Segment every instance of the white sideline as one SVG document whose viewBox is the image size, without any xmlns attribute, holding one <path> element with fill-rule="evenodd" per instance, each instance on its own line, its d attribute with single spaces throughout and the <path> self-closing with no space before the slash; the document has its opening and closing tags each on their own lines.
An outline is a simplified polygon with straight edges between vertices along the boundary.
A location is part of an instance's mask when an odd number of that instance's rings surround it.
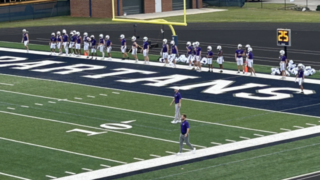
<svg viewBox="0 0 320 180">
<path fill-rule="evenodd" d="M 4 173 L 0 172 L 0 175 L 2 175 L 15 178 L 17 179 L 26 180 L 31 180 L 29 179 L 17 176 Z"/>
<path fill-rule="evenodd" d="M 113 109 L 131 112 L 151 115 L 163 117 L 174 118 L 173 116 L 164 115 L 146 112 L 139 111 L 121 108 L 114 107 L 101 105 L 86 103 L 85 102 L 73 101 L 65 99 L 66 100 L 62 100 L 63 101 L 67 102 L 80 104 L 85 105 L 100 107 L 105 108 Z M 209 124 L 222 126 L 235 128 L 248 130 L 252 131 L 256 131 L 274 134 L 278 132 L 275 132 L 262 130 L 249 128 L 237 126 L 230 125 L 217 123 L 210 122 L 197 120 L 193 119 L 187 119 L 190 121 Z M 61 100 L 61 99 L 50 97 L 41 96 L 23 93 L 11 91 L 3 90 L 0 89 L 0 92 L 4 92 L 16 94 L 24 95 L 28 96 L 44 98 L 54 100 L 61 101 Z"/>
<path fill-rule="evenodd" d="M 45 118 L 38 117 L 21 114 L 8 112 L 6 111 L 0 111 L 0 113 L 2 113 L 14 115 L 18 116 L 31 118 L 48 121 L 65 124 L 73 125 L 81 127 L 89 128 L 94 129 L 105 131 L 105 132 L 102 133 L 111 132 L 122 134 L 139 137 L 143 137 L 144 138 L 156 140 L 173 143 L 179 144 L 181 142 L 175 141 L 164 139 L 147 136 L 136 134 L 128 133 L 120 131 L 110 130 L 108 130 L 101 128 L 89 126 L 73 123 L 56 120 Z M 199 147 L 201 148 L 205 148 L 207 147 L 203 146 L 193 144 L 193 146 Z"/>
<path fill-rule="evenodd" d="M 320 171 L 315 171 L 317 172 L 313 172 L 305 174 L 299 175 L 297 176 L 284 179 L 281 180 L 289 180 L 301 177 L 310 175 L 318 173 L 320 173 Z"/>
<path fill-rule="evenodd" d="M 229 152 L 258 146 L 268 144 L 300 137 L 316 134 L 320 133 L 320 126 L 316 126 L 297 130 L 293 131 L 280 133 L 248 140 L 227 144 L 225 144 L 204 149 L 197 150 L 195 154 L 191 152 L 183 153 L 181 156 L 171 155 L 159 158 L 151 159 L 139 162 L 136 162 L 100 170 L 93 171 L 88 173 L 84 173 L 66 177 L 59 178 L 58 180 L 81 180 L 94 179 L 113 176 L 121 174 L 128 173 L 145 169 L 149 168 L 153 168 L 170 164 L 181 162 L 188 160 Z"/>
<path fill-rule="evenodd" d="M 109 161 L 118 163 L 122 164 L 126 164 L 126 162 L 119 161 L 105 158 L 89 155 L 84 154 L 70 151 L 65 150 L 61 149 L 54 148 L 46 146 L 34 144 L 21 141 L 11 139 L 0 137 L 0 140 L 3 140 L 17 143 L 33 146 L 47 149 L 63 152 L 71 154 L 73 154 L 86 157 L 97 159 Z"/>
<path fill-rule="evenodd" d="M 0 84 L 1 85 L 14 86 L 13 84 L 1 83 Z"/>
</svg>

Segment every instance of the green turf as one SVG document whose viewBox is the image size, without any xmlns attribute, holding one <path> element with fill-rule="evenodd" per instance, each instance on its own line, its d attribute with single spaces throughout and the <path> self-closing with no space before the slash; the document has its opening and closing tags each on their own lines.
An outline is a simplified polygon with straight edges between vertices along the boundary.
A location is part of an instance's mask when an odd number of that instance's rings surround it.
<svg viewBox="0 0 320 180">
<path fill-rule="evenodd" d="M 320 159 L 319 154 L 320 142 L 319 144 L 320 137 L 308 139 L 285 144 L 246 152 L 199 162 L 146 173 L 139 175 L 132 176 L 121 179 L 126 180 L 146 179 L 151 180 L 169 180 L 174 179 L 176 180 L 191 179 L 212 180 L 210 179 L 221 180 L 253 180 L 251 179 L 268 180 L 283 179 L 317 171 L 320 171 L 319 161 Z"/>
<path fill-rule="evenodd" d="M 50 175 L 58 177 L 66 176 L 65 171 L 69 171 L 77 173 L 83 172 L 82 168 L 97 170 L 102 168 L 100 164 L 115 166 L 120 164 L 116 162 L 86 157 L 4 140 L 1 140 L 3 138 L 59 149 L 130 163 L 135 162 L 133 158 L 152 159 L 151 154 L 163 156 L 170 155 L 165 151 L 178 152 L 178 145 L 179 125 L 171 125 L 174 108 L 169 106 L 172 97 L 156 96 L 103 88 L 95 87 L 6 75 L 0 75 L 0 82 L 14 84 L 14 86 L 8 86 L 0 85 L 0 132 L 0 157 L 3 162 L 0 166 L 1 172 L 33 179 L 44 179 L 45 175 Z M 280 128 L 293 129 L 294 125 L 307 127 L 305 123 L 318 124 L 318 119 L 308 117 L 271 112 L 217 104 L 183 100 L 182 112 L 186 112 L 192 119 L 200 120 L 201 122 L 190 120 L 191 130 L 191 142 L 199 148 L 203 146 L 208 147 L 214 146 L 210 142 L 227 143 L 226 139 L 241 141 L 240 136 L 256 138 L 254 134 L 269 135 L 269 132 L 260 132 L 260 130 L 276 132 L 281 132 Z M 108 133 L 91 136 L 77 132 L 65 132 L 75 129 L 80 129 L 97 132 L 104 132 L 101 124 L 119 123 L 133 119 L 130 129 L 108 131 Z M 230 175 L 240 173 L 242 169 L 233 168 Z M 241 159 L 247 157 L 240 154 L 232 159 Z M 242 129 L 243 127 L 258 129 L 254 130 Z M 279 176 L 284 176 L 284 172 L 279 172 Z M 203 109 L 212 109 L 212 111 L 203 111 Z M 269 160 L 277 161 L 276 157 Z M 246 175 L 254 176 L 253 172 Z M 82 98 L 82 100 L 75 99 L 75 97 Z M 247 162 L 246 167 L 252 165 Z M 96 97 L 91 99 L 88 95 Z M 56 99 L 69 99 L 63 101 Z M 224 162 L 219 157 L 218 161 Z M 113 94 L 117 91 L 121 94 Z M 108 96 L 100 96 L 104 93 Z M 42 106 L 36 105 L 36 103 L 42 104 Z M 26 166 L 30 163 L 34 166 Z M 238 127 L 224 126 L 230 125 Z M 16 109 L 11 110 L 7 107 Z"/>
<path fill-rule="evenodd" d="M 0 41 L 0 47 L 13 48 L 20 49 L 24 49 L 24 47 L 21 43 L 9 42 Z M 258 73 L 263 73 L 270 74 L 272 66 L 262 65 L 255 64 L 254 67 L 255 71 Z M 50 51 L 49 46 L 46 45 L 30 44 L 29 45 L 30 50 L 45 51 Z M 235 70 L 237 70 L 237 66 L 232 62 L 224 62 L 223 67 L 224 65 L 224 69 Z M 113 52 L 112 53 L 112 57 L 117 58 L 122 58 L 122 53 L 120 52 L 115 51 Z M 158 61 L 159 57 L 160 56 L 156 55 L 150 54 L 149 57 L 150 61 Z M 317 73 L 312 76 L 306 77 L 307 78 L 313 78 L 317 79 L 320 78 L 320 74 L 318 73 Z M 143 59 L 143 55 L 142 54 L 138 54 L 138 58 L 141 60 Z M 217 63 L 213 63 L 213 67 L 215 68 L 219 68 L 218 64 Z M 101 53 L 99 52 L 97 52 L 98 56 L 101 57 Z M 130 56 L 132 59 L 131 55 Z"/>
<path fill-rule="evenodd" d="M 291 22 L 316 23 L 320 22 L 319 16 L 319 12 L 305 12 L 289 10 L 283 10 L 284 4 L 280 4 L 264 3 L 261 10 L 261 3 L 246 3 L 242 8 L 238 7 L 211 7 L 218 9 L 224 9 L 228 10 L 223 12 L 203 13 L 205 14 L 189 15 L 187 16 L 187 20 L 189 23 L 196 22 L 287 22 L 285 23 Z M 118 22 L 113 22 L 111 18 L 97 18 L 81 17 L 59 16 L 60 17 L 55 17 L 39 19 L 9 22 L 2 22 L 0 28 L 14 28 L 19 27 L 23 28 L 30 27 L 43 26 L 78 25 L 101 24 L 120 23 Z M 179 22 L 183 21 L 183 16 L 173 16 L 175 17 L 163 18 L 170 21 Z M 288 6 L 292 6 L 289 3 Z"/>
</svg>

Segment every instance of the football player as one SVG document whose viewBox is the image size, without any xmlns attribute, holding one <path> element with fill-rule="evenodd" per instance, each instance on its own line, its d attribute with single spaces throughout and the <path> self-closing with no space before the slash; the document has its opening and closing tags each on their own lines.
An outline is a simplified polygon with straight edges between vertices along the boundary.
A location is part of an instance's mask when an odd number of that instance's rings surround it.
<svg viewBox="0 0 320 180">
<path fill-rule="evenodd" d="M 49 44 L 50 46 L 51 51 L 50 55 L 53 55 L 51 54 L 55 55 L 56 43 L 57 40 L 54 32 L 53 34 L 52 32 Z"/>
<path fill-rule="evenodd" d="M 66 56 L 68 56 L 68 49 L 69 37 L 66 30 L 65 29 L 62 31 L 63 35 L 62 37 L 63 43 L 63 47 L 65 50 Z"/>
<path fill-rule="evenodd" d="M 285 79 L 286 75 L 286 69 L 287 63 L 288 61 L 286 55 L 285 57 L 285 52 L 286 51 L 282 50 L 280 52 L 280 57 L 279 57 L 281 61 L 280 62 L 280 70 L 282 75 L 282 79 Z"/>
<path fill-rule="evenodd" d="M 138 63 L 138 59 L 137 55 L 138 45 L 136 41 L 136 37 L 134 36 L 131 38 L 132 42 L 132 53 L 131 53 L 134 58 L 136 63 Z"/>
<path fill-rule="evenodd" d="M 120 37 L 121 45 L 121 49 L 120 47 L 122 54 L 122 60 L 125 60 L 125 58 L 129 58 L 129 57 L 126 51 L 127 45 L 126 47 L 127 43 L 126 45 L 125 35 L 121 34 Z"/>
<path fill-rule="evenodd" d="M 149 59 L 148 55 L 150 46 L 149 47 L 148 39 L 149 38 L 145 37 L 143 39 L 143 52 L 144 60 L 145 60 L 144 64 L 149 64 Z"/>
<path fill-rule="evenodd" d="M 163 39 L 163 44 L 162 49 L 160 55 L 162 55 L 162 57 L 165 61 L 164 67 L 165 66 L 167 66 L 168 62 L 168 55 L 169 45 L 167 43 L 167 39 Z"/>
<path fill-rule="evenodd" d="M 110 36 L 108 35 L 106 35 L 105 40 L 106 52 L 108 55 L 108 60 L 111 60 L 111 53 L 112 47 L 112 43 L 110 39 Z"/>
<path fill-rule="evenodd" d="M 22 42 L 24 45 L 27 51 L 28 54 L 29 51 L 29 46 L 28 48 L 29 38 L 28 31 L 25 30 L 27 29 L 23 29 L 22 32 L 23 33 Z"/>
<path fill-rule="evenodd" d="M 301 93 L 303 94 L 304 93 L 303 90 L 303 83 L 305 76 L 304 75 L 304 71 L 302 67 L 303 66 L 298 66 L 298 73 L 296 77 L 296 83 L 298 78 L 298 82 L 301 89 Z"/>
<path fill-rule="evenodd" d="M 75 53 L 74 48 L 76 39 L 74 31 L 71 31 L 70 34 L 71 35 L 70 38 L 70 42 L 69 47 L 70 55 L 68 56 L 74 55 L 74 51 Z M 73 50 L 73 52 L 71 51 Z M 72 52 L 72 55 L 71 53 Z"/>
<path fill-rule="evenodd" d="M 251 71 L 251 76 L 252 76 L 254 72 L 255 77 L 256 76 L 255 72 L 253 68 L 253 52 L 252 54 L 253 49 L 250 47 L 248 47 L 248 52 L 247 56 L 246 60 L 247 58 L 247 63 L 249 70 L 250 73 Z"/>
<path fill-rule="evenodd" d="M 213 55 L 212 48 L 213 47 L 209 46 L 207 48 L 208 53 L 207 56 L 207 63 L 209 68 L 208 72 L 210 72 L 210 68 L 212 73 L 213 71 L 212 61 Z"/>
<path fill-rule="evenodd" d="M 105 52 L 104 48 L 105 50 L 105 41 L 103 37 L 103 34 L 100 34 L 99 37 L 100 38 L 99 41 L 99 48 L 102 55 L 101 61 L 102 60 L 104 60 L 105 56 L 104 50 Z"/>
<path fill-rule="evenodd" d="M 57 48 L 59 51 L 59 55 L 63 54 L 62 53 L 62 46 L 61 42 L 62 42 L 61 32 L 59 30 L 57 33 L 57 38 L 56 36 L 57 42 Z"/>
<path fill-rule="evenodd" d="M 187 58 L 189 65 L 189 67 L 192 67 L 192 61 L 193 57 L 192 52 L 193 54 L 193 48 L 191 44 L 191 42 L 187 42 L 186 46 L 187 52 L 187 56 L 188 60 Z"/>
<path fill-rule="evenodd" d="M 91 35 L 90 44 L 91 42 L 91 50 L 92 58 L 90 59 L 94 60 L 93 59 L 94 54 L 96 56 L 95 60 L 97 60 L 97 43 L 95 39 L 95 36 L 93 35 Z"/>
<path fill-rule="evenodd" d="M 242 45 L 240 44 L 238 44 L 238 47 L 235 53 L 235 60 L 237 64 L 238 68 L 238 73 L 240 73 L 240 67 L 242 67 L 243 74 L 245 73 L 244 70 L 244 66 L 243 61 L 244 51 L 242 49 Z"/>
<path fill-rule="evenodd" d="M 221 46 L 219 46 L 221 45 L 217 46 L 218 54 L 217 53 L 218 59 L 217 57 L 217 62 L 219 65 L 220 69 L 220 73 L 224 72 L 223 71 L 223 60 L 224 62 L 223 57 L 223 51 Z"/>
<path fill-rule="evenodd" d="M 89 40 L 88 34 L 86 31 L 83 35 L 83 41 L 84 53 L 88 54 L 87 55 L 87 57 L 88 59 L 90 55 L 89 48 L 89 43 L 88 38 Z"/>
<path fill-rule="evenodd" d="M 176 66 L 176 60 L 175 62 L 176 57 L 179 57 L 178 47 L 175 45 L 175 41 L 172 40 L 170 44 L 172 45 L 170 54 L 171 54 L 172 61 L 174 65 L 174 69 Z"/>
<path fill-rule="evenodd" d="M 76 32 L 77 37 L 76 44 L 76 52 L 78 58 L 81 54 L 81 50 L 82 38 L 80 34 L 80 32 Z"/>
<path fill-rule="evenodd" d="M 195 57 L 198 67 L 198 71 L 201 72 L 201 57 L 202 51 L 201 50 L 200 43 L 197 41 L 195 44 L 196 53 L 196 57 Z"/>
</svg>

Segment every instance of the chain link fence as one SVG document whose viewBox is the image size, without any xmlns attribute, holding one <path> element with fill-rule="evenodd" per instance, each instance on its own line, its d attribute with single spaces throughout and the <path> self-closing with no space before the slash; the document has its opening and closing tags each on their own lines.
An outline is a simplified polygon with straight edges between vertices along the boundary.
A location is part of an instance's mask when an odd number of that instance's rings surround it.
<svg viewBox="0 0 320 180">
<path fill-rule="evenodd" d="M 0 7 L 0 22 L 7 22 L 20 20 L 33 19 L 37 19 L 50 17 L 59 16 L 65 16 L 70 15 L 70 0 L 66 0 L 64 1 L 50 2 L 46 3 L 32 4 L 18 5 L 6 6 Z"/>
</svg>

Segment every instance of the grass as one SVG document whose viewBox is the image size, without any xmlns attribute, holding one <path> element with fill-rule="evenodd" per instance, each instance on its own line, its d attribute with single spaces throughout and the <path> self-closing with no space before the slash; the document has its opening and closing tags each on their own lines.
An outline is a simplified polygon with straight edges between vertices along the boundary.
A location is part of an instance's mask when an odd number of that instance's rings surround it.
<svg viewBox="0 0 320 180">
<path fill-rule="evenodd" d="M 51 81 L 4 75 L 0 75 L 0 83 L 14 84 L 14 86 L 1 86 L 0 93 L 1 98 L 0 103 L 0 157 L 3 162 L 0 166 L 1 172 L 33 179 L 44 179 L 45 175 L 59 177 L 66 176 L 65 171 L 80 173 L 84 171 L 80 168 L 87 168 L 95 170 L 101 169 L 100 164 L 116 166 L 121 164 L 111 161 L 91 158 L 33 146 L 5 140 L 3 138 L 59 149 L 130 163 L 135 162 L 134 157 L 145 159 L 151 159 L 150 154 L 164 156 L 168 155 L 165 151 L 176 152 L 179 144 L 165 141 L 139 137 L 120 133 L 122 132 L 152 137 L 176 142 L 179 132 L 179 125 L 171 125 L 172 118 L 111 108 L 107 107 L 113 107 L 158 114 L 172 116 L 173 107 L 168 106 L 172 98 L 121 91 L 116 91 L 121 94 L 113 94 L 114 90 L 106 88 L 98 88 Z M 288 128 L 294 125 L 303 126 L 307 123 L 318 124 L 318 119 L 314 118 L 276 113 L 253 109 L 249 111 L 245 108 L 183 100 L 183 112 L 187 112 L 191 118 L 204 121 L 200 122 L 190 121 L 192 128 L 192 144 L 210 147 L 212 142 L 227 143 L 225 139 L 241 141 L 240 136 L 255 138 L 254 133 L 265 135 L 270 133 L 234 128 L 204 123 L 205 122 L 215 122 L 230 125 L 280 132 L 280 128 Z M 263 162 L 268 160 L 273 163 L 277 163 L 277 167 L 287 167 L 286 157 L 282 157 L 284 161 L 280 161 L 278 156 L 272 156 L 261 159 L 253 159 L 231 167 L 226 170 L 217 170 L 216 174 L 210 170 L 192 175 L 193 179 L 209 179 L 213 176 L 218 177 L 234 177 L 234 179 L 243 179 L 243 177 L 260 177 L 257 172 L 264 174 L 272 173 L 274 177 L 284 177 L 288 174 L 283 171 L 275 173 L 273 168 L 267 168 Z M 205 167 L 228 162 L 241 160 L 261 154 L 267 154 L 272 153 L 276 150 L 299 146 L 299 144 L 284 145 L 277 149 L 270 148 L 249 152 L 183 166 L 182 167 L 189 170 L 198 167 Z M 129 124 L 132 128 L 119 131 L 108 131 L 108 133 L 88 137 L 86 134 L 74 132 L 65 133 L 74 129 L 80 129 L 97 132 L 103 132 L 102 124 L 111 123 L 119 123 L 129 120 L 137 120 Z M 311 155 L 317 156 L 316 146 L 309 151 L 314 153 L 298 156 L 297 160 L 306 159 L 300 163 L 299 169 L 291 169 L 289 174 L 306 172 L 304 168 L 308 166 L 309 170 L 316 169 L 318 165 L 307 160 Z M 161 176 L 158 171 L 128 179 L 147 179 Z M 170 175 L 176 173 L 180 167 L 160 171 Z M 67 99 L 70 101 L 59 101 L 51 98 Z M 243 171 L 255 167 L 257 169 L 243 173 Z M 88 98 L 88 94 L 97 98 Z M 74 100 L 78 96 L 83 100 Z M 203 109 L 212 109 L 212 111 L 203 111 Z M 15 110 L 6 109 L 8 107 L 15 108 Z M 29 106 L 29 108 L 24 108 L 20 105 Z M 99 94 L 107 94 L 107 96 L 99 96 Z M 53 104 L 48 101 L 57 102 Z M 43 106 L 34 105 L 37 103 Z M 294 160 L 291 154 L 290 159 Z M 92 105 L 101 105 L 100 107 Z"/>
<path fill-rule="evenodd" d="M 262 65 L 255 64 L 254 67 L 255 71 L 259 73 L 263 73 L 270 74 L 272 66 Z M 0 47 L 15 48 L 20 49 L 24 49 L 24 47 L 21 43 L 7 42 L 1 42 L 0 40 Z M 30 44 L 29 45 L 30 50 L 45 51 L 50 51 L 49 46 L 46 45 Z M 224 65 L 224 69 L 234 70 L 238 69 L 237 68 L 234 63 L 230 62 L 224 62 L 223 67 Z M 121 58 L 122 56 L 121 52 L 113 51 L 112 53 L 112 57 L 117 58 Z M 158 55 L 153 55 L 151 54 L 149 55 L 150 61 L 158 61 L 159 57 Z M 317 73 L 312 76 L 308 77 L 305 78 L 310 78 L 319 79 L 320 77 L 320 73 Z M 143 55 L 142 54 L 138 54 L 138 56 L 140 60 L 143 59 Z M 217 65 L 214 61 L 213 65 L 215 68 L 219 68 L 218 63 Z M 101 58 L 101 53 L 98 51 L 97 50 L 98 56 L 100 56 Z"/>
<path fill-rule="evenodd" d="M 187 16 L 187 20 L 189 23 L 206 22 L 271 22 L 283 22 L 290 23 L 288 22 L 316 23 L 320 23 L 320 17 L 319 19 L 320 12 L 304 12 L 289 10 L 278 10 L 285 6 L 281 4 L 264 3 L 262 9 L 260 8 L 261 4 L 259 3 L 246 3 L 245 7 L 211 7 L 218 9 L 226 9 L 228 10 L 223 12 L 203 13 L 205 14 L 189 15 Z M 0 28 L 15 28 L 20 27 L 24 28 L 28 27 L 45 26 L 72 25 L 106 24 L 119 23 L 120 22 L 113 22 L 111 18 L 94 18 L 80 17 L 61 16 L 57 17 L 53 17 L 41 19 L 19 21 L 9 22 L 2 22 Z M 173 17 L 163 18 L 170 21 L 181 22 L 184 18 L 181 16 L 177 16 Z"/>
</svg>

